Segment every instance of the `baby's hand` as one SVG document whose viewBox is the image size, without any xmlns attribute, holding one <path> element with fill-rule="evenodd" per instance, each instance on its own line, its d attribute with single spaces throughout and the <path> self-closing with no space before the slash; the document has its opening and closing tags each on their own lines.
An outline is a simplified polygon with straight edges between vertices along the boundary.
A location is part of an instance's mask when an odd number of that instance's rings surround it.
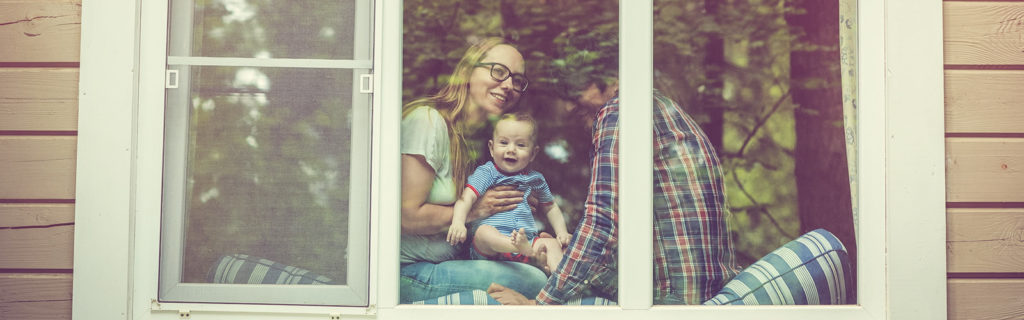
<svg viewBox="0 0 1024 320">
<path fill-rule="evenodd" d="M 557 239 L 561 244 L 563 248 L 567 247 L 572 239 L 572 235 L 566 232 L 564 233 L 560 233 L 557 235 Z"/>
<path fill-rule="evenodd" d="M 450 226 L 447 236 L 447 240 L 451 245 L 455 245 L 462 242 L 466 240 L 466 229 L 465 225 L 458 224 L 454 224 Z"/>
</svg>

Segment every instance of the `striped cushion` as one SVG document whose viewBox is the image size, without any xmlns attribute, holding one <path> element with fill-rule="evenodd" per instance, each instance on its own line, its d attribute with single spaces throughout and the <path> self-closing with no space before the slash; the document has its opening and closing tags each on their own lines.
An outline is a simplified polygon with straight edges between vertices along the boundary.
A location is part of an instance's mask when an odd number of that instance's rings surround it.
<svg viewBox="0 0 1024 320">
<path fill-rule="evenodd" d="M 781 305 L 852 304 L 856 303 L 856 296 L 852 286 L 848 285 L 853 281 L 849 258 L 845 248 L 835 236 L 823 229 L 816 229 L 790 242 L 769 254 L 743 271 L 725 285 L 716 296 L 703 304 L 710 305 L 732 304 L 737 305 Z M 500 304 L 482 291 L 477 290 L 453 294 L 429 300 L 414 302 L 414 304 L 453 304 L 476 305 Z M 570 301 L 569 305 L 615 305 L 616 302 L 600 298 L 585 298 Z"/>
<path fill-rule="evenodd" d="M 703 304 L 708 305 L 732 304 L 737 305 L 806 305 L 829 304 L 856 304 L 856 295 L 852 286 L 853 276 L 848 255 L 844 246 L 834 235 L 824 229 L 816 229 L 788 243 L 774 251 L 744 270 L 732 280 L 712 299 Z"/>
<path fill-rule="evenodd" d="M 207 279 L 209 283 L 248 284 L 308 284 L 317 285 L 334 284 L 332 279 L 316 274 L 304 269 L 278 263 L 270 260 L 253 257 L 243 254 L 235 254 L 222 257 L 216 265 L 211 269 Z"/>
<path fill-rule="evenodd" d="M 710 305 L 732 304 L 738 305 L 856 304 L 856 296 L 852 286 L 853 276 L 845 246 L 833 235 L 824 229 L 816 229 L 794 240 L 774 251 L 744 270 L 724 286 L 715 297 L 703 304 Z M 208 281 L 212 283 L 257 284 L 334 284 L 332 279 L 311 273 L 307 270 L 241 254 L 223 256 L 209 274 Z M 488 296 L 485 291 L 473 290 L 416 302 L 412 304 L 438 304 L 493 305 L 499 303 Z M 616 305 L 615 301 L 595 297 L 571 300 L 567 305 Z"/>
<path fill-rule="evenodd" d="M 485 291 L 479 290 L 472 290 L 448 295 L 433 299 L 413 302 L 412 304 L 439 305 L 499 305 L 501 304 L 489 296 Z M 616 305 L 617 302 L 598 297 L 591 297 L 589 298 L 579 298 L 568 301 L 565 305 Z"/>
</svg>

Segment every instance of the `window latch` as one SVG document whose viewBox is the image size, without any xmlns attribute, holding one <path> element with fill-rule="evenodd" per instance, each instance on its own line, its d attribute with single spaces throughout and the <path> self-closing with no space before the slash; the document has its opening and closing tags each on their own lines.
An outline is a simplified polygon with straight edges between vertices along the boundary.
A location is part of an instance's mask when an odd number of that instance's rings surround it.
<svg viewBox="0 0 1024 320">
<path fill-rule="evenodd" d="M 359 93 L 373 93 L 373 74 L 364 74 L 360 76 L 360 80 Z"/>
<path fill-rule="evenodd" d="M 179 86 L 179 74 L 178 70 L 168 69 L 165 75 L 165 89 L 177 89 Z"/>
</svg>

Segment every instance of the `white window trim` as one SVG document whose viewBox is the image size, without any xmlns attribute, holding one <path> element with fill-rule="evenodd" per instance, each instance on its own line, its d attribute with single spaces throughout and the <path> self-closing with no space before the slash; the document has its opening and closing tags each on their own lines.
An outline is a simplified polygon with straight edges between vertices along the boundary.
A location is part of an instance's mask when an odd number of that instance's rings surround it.
<svg viewBox="0 0 1024 320">
<path fill-rule="evenodd" d="M 159 181 L 160 167 L 145 155 L 160 153 L 160 146 L 136 143 L 137 138 L 161 134 L 163 123 L 145 115 L 161 109 L 141 99 L 157 89 L 136 86 L 142 78 L 164 76 L 139 66 L 162 64 L 163 53 L 140 47 L 140 0 L 83 1 L 80 82 L 73 317 L 85 319 L 123 319 L 178 318 L 178 309 L 202 312 L 202 318 L 280 318 L 288 313 L 296 318 L 322 318 L 333 313 L 347 317 L 406 318 L 550 317 L 557 310 L 559 316 L 601 319 L 630 317 L 655 318 L 689 319 L 720 318 L 785 318 L 818 316 L 842 319 L 946 318 L 944 135 L 941 2 L 860 0 L 859 75 L 860 206 L 861 222 L 858 306 L 724 307 L 649 307 L 650 283 L 624 286 L 621 307 L 530 307 L 514 308 L 491 307 L 397 306 L 398 216 L 381 213 L 398 212 L 394 195 L 382 195 L 381 190 L 396 191 L 399 179 L 395 171 L 380 168 L 398 168 L 398 147 L 397 135 L 381 133 L 398 131 L 399 109 L 380 107 L 401 105 L 398 94 L 379 94 L 374 98 L 373 182 L 371 229 L 377 241 L 371 241 L 370 308 L 351 308 L 185 304 L 155 304 L 157 266 L 151 257 L 155 254 L 159 225 L 149 222 L 160 214 L 158 193 L 139 181 Z M 401 1 L 376 1 L 374 90 L 401 87 Z M 650 78 L 650 57 L 632 57 L 639 52 L 623 51 L 622 79 Z M 624 31 L 623 47 L 638 48 L 650 42 L 650 24 L 623 23 Z M 622 96 L 623 102 L 644 100 L 646 83 L 623 79 Z M 623 7 L 622 17 L 639 17 L 651 10 L 649 1 L 634 1 Z M 623 115 L 623 136 L 642 140 L 643 121 L 634 121 Z M 622 230 L 639 230 L 649 226 L 650 220 L 622 217 Z M 623 273 L 650 274 L 650 262 L 622 265 Z M 649 206 L 641 195 L 621 194 L 623 205 Z M 623 182 L 623 191 L 631 185 L 651 185 L 642 172 Z M 623 231 L 622 244 L 650 242 L 633 232 Z M 636 150 L 635 160 L 646 150 Z"/>
</svg>

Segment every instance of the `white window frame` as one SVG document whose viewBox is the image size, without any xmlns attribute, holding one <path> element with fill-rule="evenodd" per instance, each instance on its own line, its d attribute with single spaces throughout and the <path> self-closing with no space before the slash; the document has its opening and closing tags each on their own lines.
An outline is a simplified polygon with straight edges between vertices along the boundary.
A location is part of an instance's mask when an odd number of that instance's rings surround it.
<svg viewBox="0 0 1024 320">
<path fill-rule="evenodd" d="M 914 318 L 938 319 L 946 317 L 944 135 L 941 1 L 859 0 L 859 129 L 860 214 L 858 306 L 650 306 L 651 281 L 634 281 L 621 284 L 620 307 L 499 307 L 398 305 L 398 214 L 397 192 L 399 184 L 398 137 L 401 76 L 401 33 L 402 1 L 378 0 L 375 4 L 373 153 L 371 215 L 370 302 L 369 308 L 212 304 L 163 304 L 156 302 L 157 275 L 155 234 L 159 234 L 159 193 L 150 182 L 160 180 L 159 146 L 146 142 L 162 133 L 162 120 L 150 115 L 163 107 L 145 101 L 157 88 L 137 86 L 140 81 L 163 75 L 145 67 L 163 64 L 164 53 L 140 46 L 142 28 L 167 26 L 140 20 L 142 0 L 91 0 L 83 2 L 80 83 L 73 316 L 82 319 L 181 319 L 181 311 L 203 319 L 258 318 L 330 318 L 351 317 L 391 319 L 553 317 L 599 319 L 618 319 L 629 317 L 676 319 L 782 319 L 821 317 L 836 319 L 891 319 Z M 650 103 L 652 27 L 650 22 L 651 0 L 632 0 L 620 7 L 622 46 L 620 70 L 622 104 Z M 650 207 L 650 183 L 650 145 L 628 143 L 622 151 L 621 207 Z M 651 217 L 622 215 L 621 248 L 637 249 L 620 253 L 621 273 L 651 280 L 650 241 Z M 623 140 L 650 140 L 650 113 L 623 109 L 621 120 Z"/>
</svg>

